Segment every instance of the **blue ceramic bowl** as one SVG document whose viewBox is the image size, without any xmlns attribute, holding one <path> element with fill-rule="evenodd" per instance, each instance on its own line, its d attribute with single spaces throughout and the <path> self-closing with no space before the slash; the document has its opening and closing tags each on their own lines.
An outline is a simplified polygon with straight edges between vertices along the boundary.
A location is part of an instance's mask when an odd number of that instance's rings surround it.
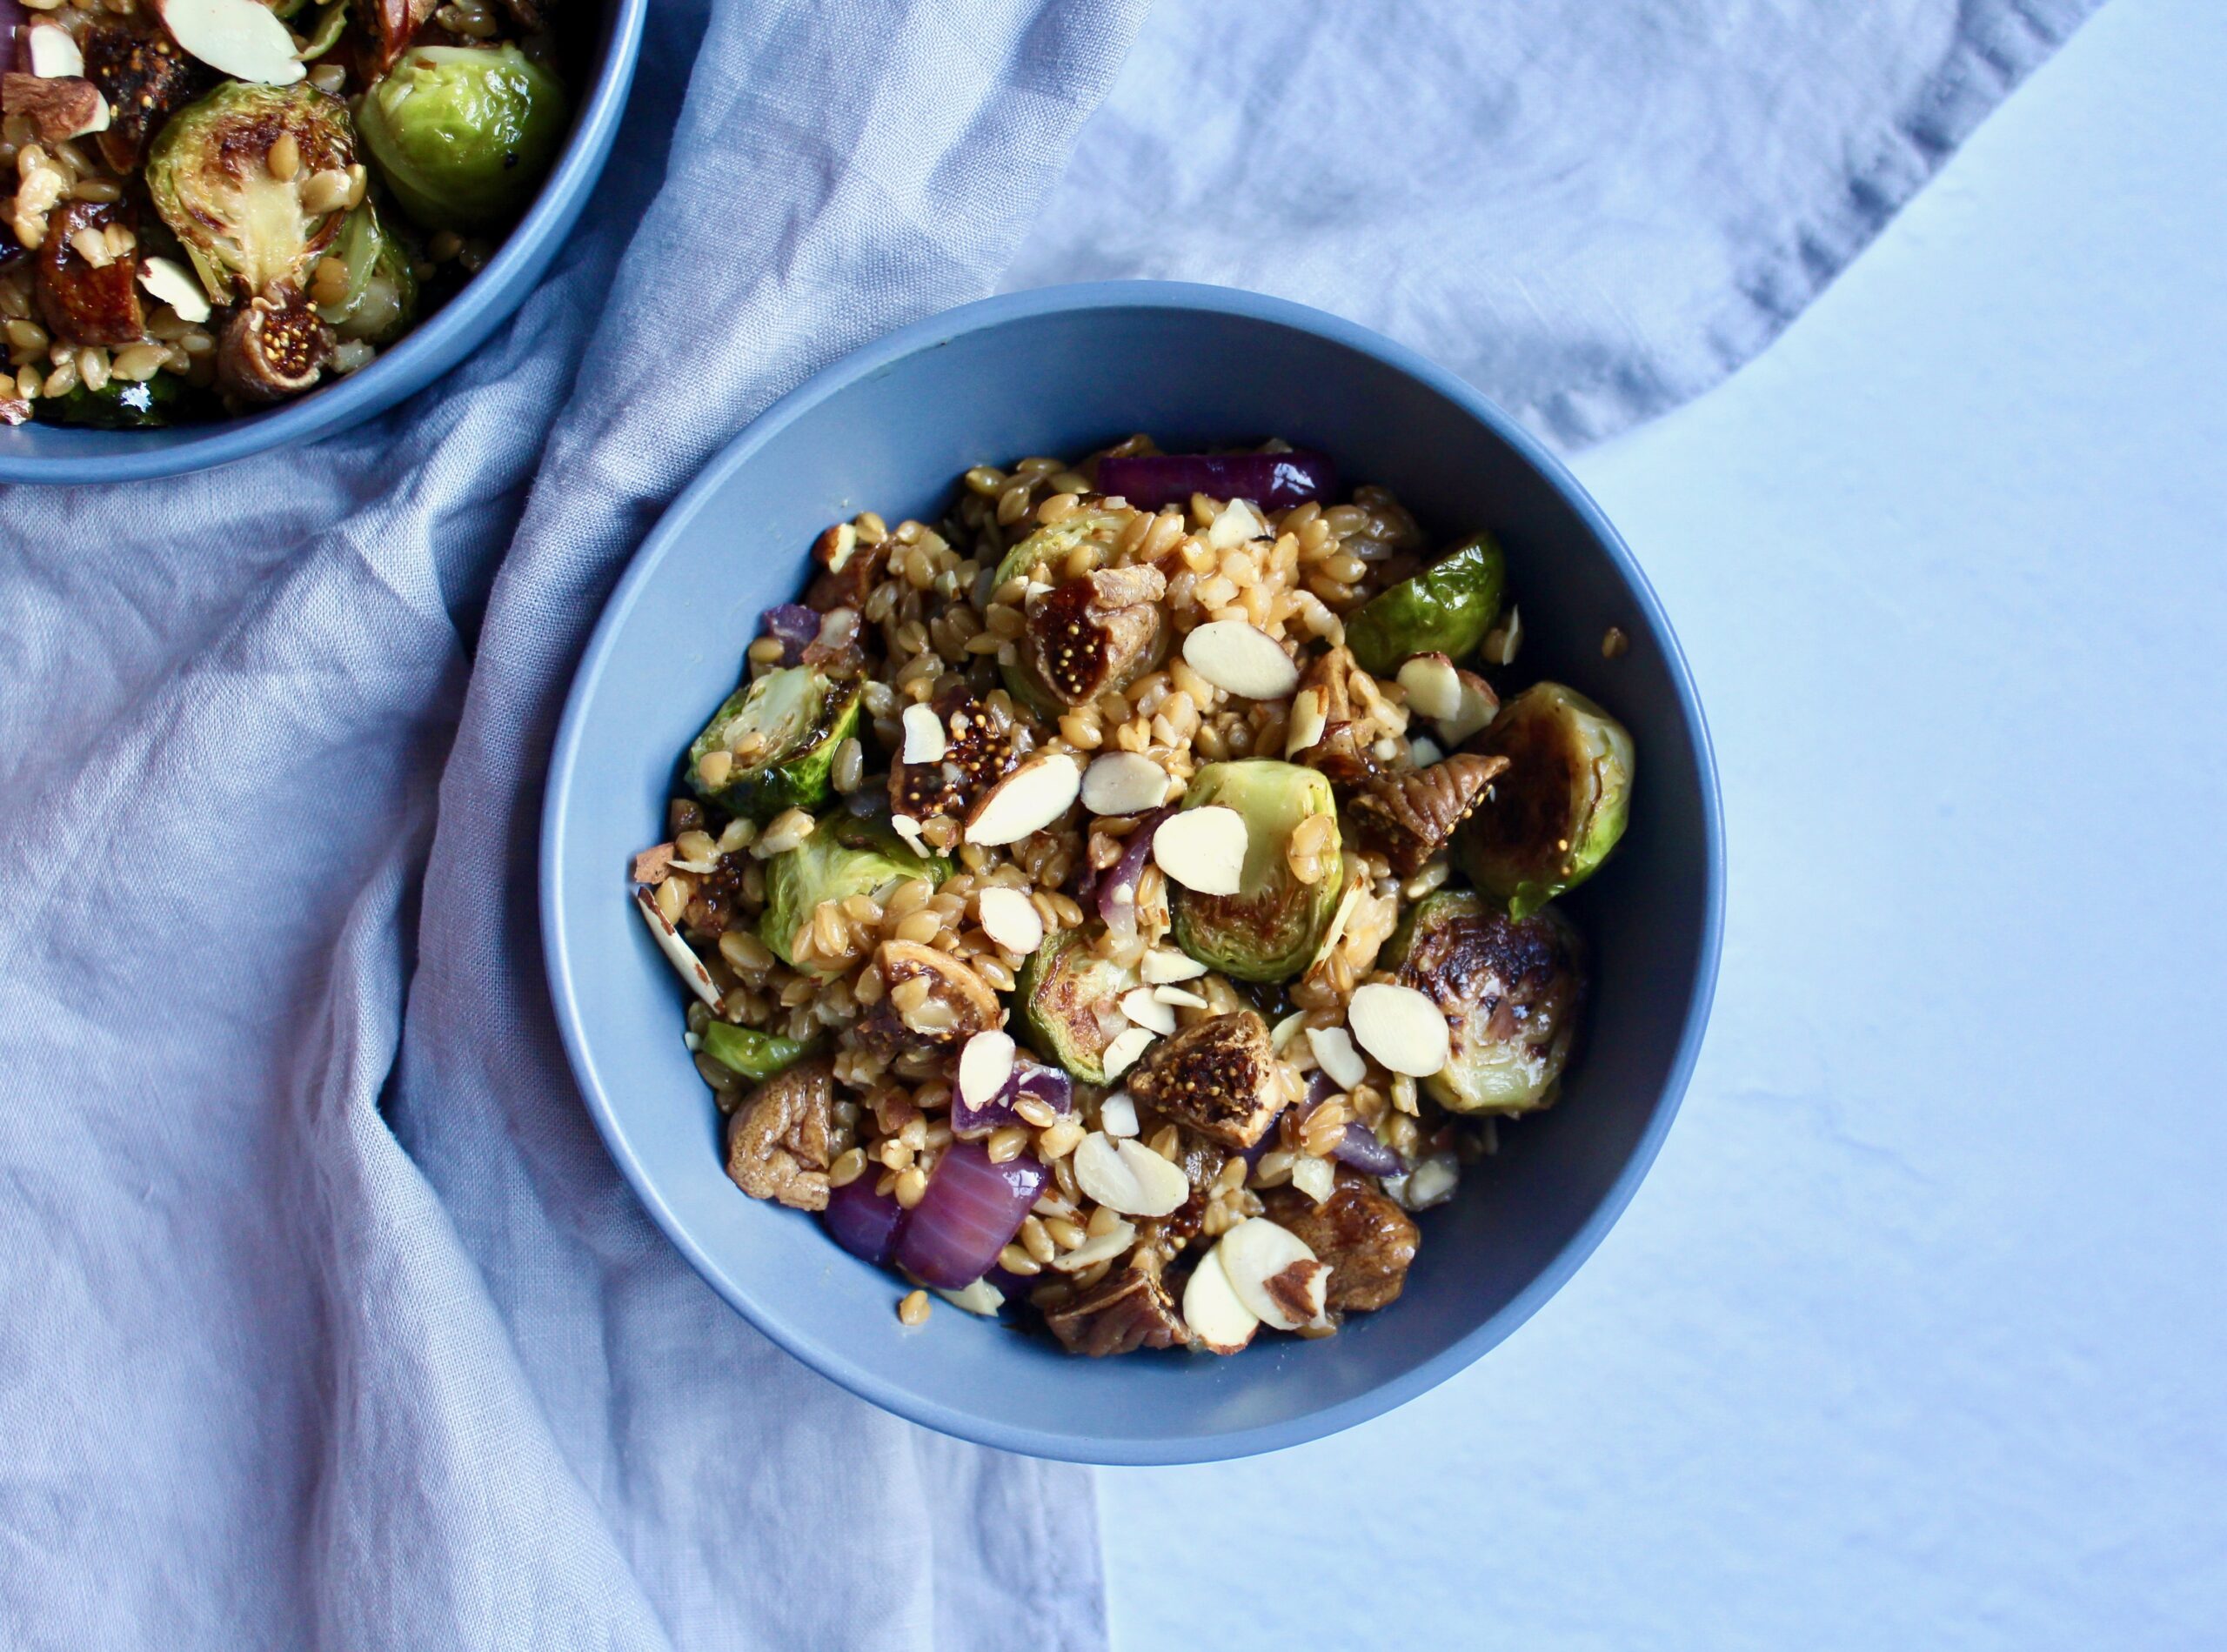
<svg viewBox="0 0 2227 1652">
<path fill-rule="evenodd" d="M 1568 1278 L 1628 1201 L 1668 1129 L 1701 1042 L 1718 954 L 1722 869 L 1718 799 L 1702 715 L 1667 619 L 1617 534 L 1561 466 L 1487 399 L 1408 351 L 1333 317 L 1238 291 L 1140 283 L 1086 285 L 994 298 L 906 329 L 826 370 L 753 422 L 668 512 L 617 589 L 579 667 L 553 755 L 545 810 L 541 894 L 549 978 L 572 1065 L 611 1153 L 654 1219 L 719 1294 L 790 1352 L 858 1395 L 927 1426 L 1011 1451 L 1108 1463 L 1188 1462 L 1275 1448 L 1343 1428 L 1423 1392 L 1505 1338 Z M 1424 1243 L 1401 1301 L 1319 1342 L 1268 1337 L 1234 1359 L 1173 1353 L 1095 1361 L 940 1305 L 925 1328 L 906 1329 L 893 1311 L 903 1285 L 838 1250 L 812 1218 L 740 1195 L 723 1174 L 719 1119 L 681 1043 L 682 988 L 629 905 L 631 854 L 659 837 L 676 756 L 734 682 L 762 608 L 795 598 L 819 530 L 863 509 L 933 520 L 966 466 L 1085 451 L 1140 430 L 1171 447 L 1281 437 L 1334 454 L 1348 478 L 1389 485 L 1440 542 L 1486 525 L 1503 538 L 1526 633 L 1520 674 L 1559 678 L 1602 701 L 1631 727 L 1640 757 L 1632 827 L 1611 865 L 1566 904 L 1595 952 L 1590 1035 L 1560 1106 L 1503 1134 L 1503 1151 L 1467 1174 L 1458 1199 L 1421 1217 Z M 1628 654 L 1604 661 L 1600 639 L 1612 623 L 1630 635 Z"/>
<path fill-rule="evenodd" d="M 143 479 L 211 468 L 283 445 L 308 443 L 371 418 L 418 391 L 462 361 L 515 311 L 541 278 L 578 217 L 611 151 L 634 73 L 649 0 L 606 0 L 584 84 L 574 86 L 576 107 L 572 130 L 536 201 L 478 275 L 435 314 L 361 371 L 292 401 L 243 418 L 154 430 L 102 431 L 30 423 L 0 429 L 0 482 L 93 484 Z"/>
</svg>

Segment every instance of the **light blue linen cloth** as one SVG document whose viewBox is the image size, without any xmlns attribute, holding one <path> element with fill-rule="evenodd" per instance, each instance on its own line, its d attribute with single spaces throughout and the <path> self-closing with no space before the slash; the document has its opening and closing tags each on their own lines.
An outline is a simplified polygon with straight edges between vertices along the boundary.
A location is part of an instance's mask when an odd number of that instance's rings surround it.
<svg viewBox="0 0 2227 1652">
<path fill-rule="evenodd" d="M 0 497 L 0 1645 L 37 1648 L 1095 1648 L 1106 1632 L 1088 1477 L 945 1441 L 846 1398 L 750 1332 L 670 1252 L 605 1159 L 557 1052 L 532 914 L 538 795 L 561 691 L 599 602 L 657 513 L 719 444 L 812 370 L 894 325 L 1014 281 L 1128 271 L 1221 278 L 1292 292 L 1408 335 L 1575 441 L 1693 391 L 1764 339 L 2083 7 L 2073 0 L 1903 0 L 1853 14 L 1837 3 L 1389 7 L 1163 5 L 1061 184 L 1075 134 L 1115 80 L 1144 1 L 659 0 L 632 110 L 598 204 L 545 286 L 467 367 L 385 419 L 312 448 L 170 483 Z"/>
</svg>

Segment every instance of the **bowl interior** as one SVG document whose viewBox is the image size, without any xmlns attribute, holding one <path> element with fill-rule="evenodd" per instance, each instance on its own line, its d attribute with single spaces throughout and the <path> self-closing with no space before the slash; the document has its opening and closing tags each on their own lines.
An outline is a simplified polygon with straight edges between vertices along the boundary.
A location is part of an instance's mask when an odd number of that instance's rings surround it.
<svg viewBox="0 0 2227 1652">
<path fill-rule="evenodd" d="M 465 358 L 515 310 L 542 277 L 578 217 L 610 153 L 636 63 L 648 0 L 601 0 L 595 9 L 594 39 L 572 59 L 574 107 L 571 131 L 536 199 L 483 268 L 436 313 L 360 371 L 287 403 L 233 418 L 149 430 L 102 431 L 30 422 L 0 428 L 0 482 L 105 483 L 177 474 L 229 463 L 283 445 L 311 441 L 374 416 L 425 386 Z"/>
<path fill-rule="evenodd" d="M 1108 1462 L 1190 1461 L 1270 1448 L 1330 1431 L 1408 1397 L 1483 1352 L 1556 1287 L 1621 1208 L 1668 1123 L 1699 1036 L 1715 957 L 1716 833 L 1706 740 L 1670 633 L 1628 560 L 1576 488 L 1458 385 L 1364 333 L 1297 308 L 1214 290 L 1123 286 L 1019 295 L 955 312 L 839 366 L 760 419 L 666 516 L 615 598 L 581 671 L 552 771 L 543 877 L 552 983 L 577 1068 L 615 1155 L 652 1213 L 715 1287 L 789 1349 L 853 1390 L 924 1423 L 1007 1448 Z M 1335 454 L 1348 479 L 1391 486 L 1439 541 L 1487 525 L 1504 538 L 1526 636 L 1518 677 L 1554 676 L 1600 699 L 1631 727 L 1640 756 L 1632 829 L 1612 864 L 1567 905 L 1595 952 L 1591 1033 L 1561 1106 L 1502 1134 L 1502 1151 L 1467 1174 L 1459 1198 L 1422 1216 L 1423 1246 L 1401 1302 L 1316 1343 L 1273 1338 L 1234 1360 L 1174 1354 L 1093 1361 L 943 1307 L 922 1332 L 901 1328 L 893 1310 L 902 1285 L 837 1250 L 811 1218 L 741 1196 L 722 1174 L 719 1118 L 680 1042 L 681 990 L 626 900 L 628 857 L 659 837 L 676 754 L 734 682 L 760 610 L 800 589 L 806 546 L 826 523 L 865 509 L 933 520 L 966 466 L 1084 451 L 1136 430 L 1171 447 L 1281 437 Z M 1611 623 L 1630 634 L 1630 652 L 1606 662 L 1599 642 Z"/>
</svg>

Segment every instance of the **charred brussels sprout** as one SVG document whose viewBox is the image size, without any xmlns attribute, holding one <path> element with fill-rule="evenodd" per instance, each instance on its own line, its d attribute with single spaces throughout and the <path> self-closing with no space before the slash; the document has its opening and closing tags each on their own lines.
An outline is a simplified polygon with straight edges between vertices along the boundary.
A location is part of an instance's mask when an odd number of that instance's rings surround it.
<svg viewBox="0 0 2227 1652">
<path fill-rule="evenodd" d="M 366 149 L 395 198 L 410 215 L 430 227 L 466 229 L 487 226 L 508 216 L 529 200 L 565 135 L 567 115 L 565 90 L 557 77 L 508 43 L 495 49 L 428 46 L 412 47 L 364 97 L 358 117 Z"/>
<path fill-rule="evenodd" d="M 368 199 L 349 213 L 328 254 L 341 260 L 347 269 L 346 295 L 338 303 L 318 305 L 318 313 L 339 338 L 375 344 L 387 344 L 409 328 L 416 316 L 418 287 L 410 252 L 381 219 Z"/>
<path fill-rule="evenodd" d="M 1315 769 L 1270 759 L 1247 759 L 1207 765 L 1192 779 L 1182 806 L 1186 811 L 1214 804 L 1234 809 L 1246 821 L 1247 845 L 1238 893 L 1227 896 L 1205 895 L 1180 886 L 1172 891 L 1174 940 L 1187 955 L 1236 980 L 1258 982 L 1286 980 L 1305 969 L 1319 948 L 1343 893 L 1340 835 L 1331 782 Z"/>
<path fill-rule="evenodd" d="M 1082 1083 L 1106 1083 L 1105 1053 L 1113 1038 L 1130 1024 L 1117 1008 L 1120 999 L 1140 983 L 1134 968 L 1097 955 L 1089 937 L 1095 931 L 1069 930 L 1047 939 L 1027 960 L 1016 982 L 1020 1032 L 1028 1047 Z"/>
<path fill-rule="evenodd" d="M 813 808 L 828 796 L 834 752 L 858 726 L 862 686 L 858 679 L 832 680 L 818 667 L 799 665 L 773 671 L 739 689 L 725 702 L 689 749 L 688 779 L 698 794 L 739 814 L 763 820 L 790 806 Z"/>
<path fill-rule="evenodd" d="M 1414 654 L 1438 652 L 1457 660 L 1473 652 L 1484 639 L 1501 607 L 1505 581 L 1505 563 L 1500 546 L 1489 535 L 1481 533 L 1456 546 L 1424 571 L 1380 592 L 1346 621 L 1346 641 L 1361 665 L 1375 677 L 1391 678 L 1403 660 Z"/>
<path fill-rule="evenodd" d="M 766 903 L 759 926 L 760 940 L 785 962 L 799 969 L 813 967 L 799 962 L 795 940 L 821 903 L 861 894 L 877 898 L 904 880 L 927 875 L 924 861 L 910 853 L 846 847 L 828 831 L 816 831 L 798 846 L 765 861 Z"/>
<path fill-rule="evenodd" d="M 1508 766 L 1494 779 L 1490 799 L 1481 804 L 1457 837 L 1459 863 L 1478 889 L 1502 902 L 1512 917 L 1521 918 L 1589 878 L 1615 847 L 1627 824 L 1635 752 L 1627 731 L 1598 706 L 1565 686 L 1542 681 L 1508 702 L 1473 748 L 1483 755 L 1506 758 Z"/>
<path fill-rule="evenodd" d="M 1058 523 L 1039 528 L 1010 549 L 997 567 L 993 584 L 1000 587 L 1013 579 L 1035 575 L 1044 565 L 1065 555 L 1094 538 L 1110 542 L 1129 519 L 1129 513 L 1080 509 Z"/>
<path fill-rule="evenodd" d="M 305 270 L 338 231 L 344 211 L 339 204 L 316 213 L 305 209 L 304 197 L 320 174 L 345 171 L 357 159 L 345 105 L 303 82 L 283 87 L 231 81 L 176 114 L 155 137 L 144 170 L 150 197 L 161 218 L 180 243 L 212 299 L 222 304 L 301 285 Z M 298 157 L 290 176 L 280 179 L 268 164 L 269 151 L 283 135 L 293 138 Z"/>
<path fill-rule="evenodd" d="M 802 1060 L 814 1047 L 803 1042 L 715 1020 L 706 1024 L 700 1037 L 704 1053 L 746 1080 L 757 1082 L 771 1078 Z"/>
<path fill-rule="evenodd" d="M 842 810 L 821 820 L 819 830 L 846 848 L 876 852 L 900 860 L 920 860 L 920 869 L 915 875 L 926 877 L 932 885 L 940 886 L 953 869 L 949 859 L 939 855 L 920 856 L 894 829 L 893 819 L 885 808 L 876 808 L 870 813 L 860 814 Z"/>
<path fill-rule="evenodd" d="M 1515 920 L 1497 913 L 1469 891 L 1436 893 L 1418 904 L 1394 937 L 1386 959 L 1399 982 L 1428 995 L 1446 1016 L 1452 1042 L 1448 1065 L 1423 1083 L 1448 1109 L 1461 1113 L 1521 1113 L 1551 1104 L 1575 1039 L 1583 991 L 1582 950 L 1575 933 L 1552 911 Z"/>
</svg>

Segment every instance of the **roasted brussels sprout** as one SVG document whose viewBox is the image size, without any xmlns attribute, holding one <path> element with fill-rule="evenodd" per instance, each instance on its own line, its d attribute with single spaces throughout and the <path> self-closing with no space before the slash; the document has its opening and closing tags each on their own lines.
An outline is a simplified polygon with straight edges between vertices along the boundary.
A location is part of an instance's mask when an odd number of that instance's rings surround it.
<svg viewBox="0 0 2227 1652">
<path fill-rule="evenodd" d="M 792 967 L 810 968 L 799 963 L 794 940 L 823 901 L 843 900 L 858 893 L 878 898 L 902 880 L 927 875 L 924 861 L 910 853 L 846 847 L 829 831 L 816 831 L 798 846 L 765 861 L 766 903 L 759 927 L 761 940 Z"/>
<path fill-rule="evenodd" d="M 775 670 L 738 690 L 723 704 L 689 749 L 688 781 L 699 795 L 738 814 L 764 820 L 790 806 L 813 808 L 827 798 L 835 750 L 856 730 L 863 686 L 859 679 L 832 680 L 819 667 L 800 665 Z"/>
<path fill-rule="evenodd" d="M 752 1082 L 765 1080 L 788 1068 L 812 1052 L 813 1045 L 713 1020 L 706 1026 L 700 1036 L 704 1054 Z"/>
<path fill-rule="evenodd" d="M 339 338 L 374 344 L 386 344 L 407 330 L 415 319 L 419 290 L 410 251 L 382 221 L 368 199 L 349 213 L 327 254 L 342 259 L 347 270 L 346 294 L 338 303 L 318 304 L 318 313 Z"/>
<path fill-rule="evenodd" d="M 1471 748 L 1481 755 L 1505 757 L 1508 766 L 1492 783 L 1491 798 L 1478 807 L 1456 839 L 1459 864 L 1478 889 L 1502 902 L 1512 917 L 1522 917 L 1592 876 L 1619 840 L 1627 824 L 1635 752 L 1626 730 L 1592 700 L 1560 684 L 1542 681 L 1510 700 Z"/>
<path fill-rule="evenodd" d="M 1060 522 L 1038 528 L 1010 549 L 998 565 L 993 585 L 1002 586 L 1013 579 L 1037 574 L 1039 569 L 1056 558 L 1061 558 L 1093 538 L 1110 542 L 1129 519 L 1127 514 L 1092 509 L 1079 510 Z"/>
<path fill-rule="evenodd" d="M 864 815 L 847 809 L 833 813 L 821 821 L 819 830 L 846 848 L 877 852 L 899 860 L 920 860 L 921 869 L 913 875 L 925 876 L 933 885 L 940 885 L 953 869 L 951 860 L 941 856 L 920 854 L 895 829 L 890 814 L 884 809 L 877 807 Z"/>
<path fill-rule="evenodd" d="M 1140 983 L 1131 966 L 1097 955 L 1092 938 L 1100 932 L 1094 926 L 1087 930 L 1068 930 L 1050 937 L 1027 960 L 1015 983 L 1021 1038 L 1036 1053 L 1080 1082 L 1106 1083 L 1105 1057 L 1107 1044 L 1130 1024 L 1117 1008 L 1120 998 Z"/>
<path fill-rule="evenodd" d="M 1328 779 L 1314 769 L 1281 761 L 1256 759 L 1207 765 L 1194 775 L 1182 805 L 1185 811 L 1215 804 L 1237 810 L 1247 827 L 1247 851 L 1238 893 L 1226 896 L 1206 895 L 1180 886 L 1172 891 L 1174 939 L 1187 955 L 1239 980 L 1273 981 L 1295 975 L 1307 966 L 1321 942 L 1342 893 L 1341 846 L 1334 795 Z M 1307 824 L 1307 837 L 1294 846 L 1293 835 Z"/>
<path fill-rule="evenodd" d="M 179 241 L 211 298 L 221 304 L 301 286 L 308 266 L 338 233 L 345 211 L 340 202 L 313 213 L 304 204 L 331 189 L 316 182 L 323 174 L 345 173 L 357 158 L 345 106 L 304 81 L 286 87 L 230 81 L 173 116 L 150 145 L 144 171 L 150 197 L 163 221 Z M 276 177 L 267 158 L 282 135 L 293 138 L 298 157 L 288 177 Z"/>
<path fill-rule="evenodd" d="M 159 428 L 191 417 L 198 396 L 181 376 L 161 371 L 147 380 L 135 382 L 111 378 L 98 391 L 80 384 L 62 398 L 41 399 L 36 405 L 39 419 L 67 425 L 103 429 Z"/>
<path fill-rule="evenodd" d="M 491 225 L 515 211 L 530 198 L 565 133 L 567 113 L 565 89 L 555 75 L 528 59 L 514 44 L 494 48 L 414 46 L 364 96 L 357 117 L 367 151 L 403 210 L 428 227 L 469 229 Z"/>
<path fill-rule="evenodd" d="M 1422 572 L 1380 592 L 1346 620 L 1346 641 L 1361 665 L 1377 678 L 1389 678 L 1411 654 L 1440 652 L 1457 661 L 1476 649 L 1500 611 L 1505 580 L 1505 561 L 1500 545 L 1488 534 L 1481 533 L 1458 545 Z"/>
<path fill-rule="evenodd" d="M 1446 1016 L 1451 1040 L 1451 1056 L 1443 1069 L 1422 1082 L 1448 1109 L 1461 1113 L 1521 1113 L 1549 1105 L 1574 1042 L 1583 992 L 1581 946 L 1574 931 L 1550 910 L 1519 919 L 1504 916 L 1469 891 L 1444 891 L 1425 898 L 1408 915 L 1385 954 L 1398 982 L 1428 995 Z"/>
</svg>

